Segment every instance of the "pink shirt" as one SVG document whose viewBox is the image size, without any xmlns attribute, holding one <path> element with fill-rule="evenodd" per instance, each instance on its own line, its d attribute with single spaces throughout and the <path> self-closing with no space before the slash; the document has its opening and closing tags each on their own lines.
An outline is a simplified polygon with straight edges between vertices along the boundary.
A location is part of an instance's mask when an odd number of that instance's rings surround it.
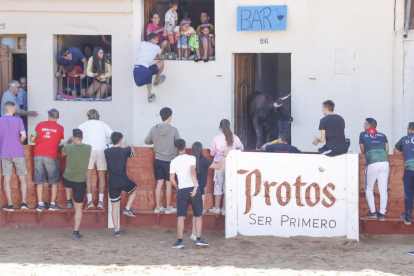
<svg viewBox="0 0 414 276">
<path fill-rule="evenodd" d="M 153 23 L 149 23 L 147 27 L 147 31 L 154 32 L 158 30 L 159 30 L 164 27 L 160 22 L 157 28 Z M 160 45 L 163 41 L 163 32 L 159 32 L 158 34 L 157 32 L 158 38 L 158 45 Z"/>
<path fill-rule="evenodd" d="M 213 139 L 210 149 L 210 152 L 211 156 L 214 156 L 214 162 L 216 163 L 220 162 L 223 156 L 225 151 L 228 149 L 233 149 L 244 150 L 244 147 L 240 140 L 237 136 L 233 134 L 233 138 L 234 142 L 232 147 L 229 147 L 225 139 L 225 136 L 226 135 L 222 134 L 217 136 Z"/>
</svg>

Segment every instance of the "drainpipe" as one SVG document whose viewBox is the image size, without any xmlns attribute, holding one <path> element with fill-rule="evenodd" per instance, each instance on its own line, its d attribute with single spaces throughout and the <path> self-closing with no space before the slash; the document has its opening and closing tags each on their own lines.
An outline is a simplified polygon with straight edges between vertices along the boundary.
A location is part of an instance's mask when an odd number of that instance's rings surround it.
<svg viewBox="0 0 414 276">
<path fill-rule="evenodd" d="M 406 39 L 407 39 L 409 28 L 410 23 L 411 9 L 411 0 L 407 0 L 406 7 L 406 11 L 405 24 L 405 28 L 403 38 Z"/>
</svg>

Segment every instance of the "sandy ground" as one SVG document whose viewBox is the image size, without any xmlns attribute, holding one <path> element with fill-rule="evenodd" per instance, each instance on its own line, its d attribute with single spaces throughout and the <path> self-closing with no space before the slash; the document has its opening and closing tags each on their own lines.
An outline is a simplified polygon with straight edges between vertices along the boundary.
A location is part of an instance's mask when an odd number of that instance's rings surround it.
<svg viewBox="0 0 414 276">
<path fill-rule="evenodd" d="M 123 228 L 122 237 L 118 239 L 112 236 L 112 230 L 104 229 L 86 229 L 80 231 L 84 236 L 83 240 L 74 241 L 70 239 L 72 229 L 12 228 L 0 229 L 0 275 L 130 275 L 135 274 L 166 275 L 249 275 L 259 274 L 272 275 L 414 275 L 414 257 L 405 255 L 406 251 L 414 250 L 414 236 L 361 236 L 361 243 L 348 241 L 344 238 L 307 238 L 241 237 L 225 240 L 223 231 L 205 231 L 203 237 L 212 244 L 207 248 L 196 247 L 187 232 L 184 239 L 185 249 L 172 249 L 171 245 L 176 241 L 176 230 L 154 227 L 145 228 Z"/>
</svg>

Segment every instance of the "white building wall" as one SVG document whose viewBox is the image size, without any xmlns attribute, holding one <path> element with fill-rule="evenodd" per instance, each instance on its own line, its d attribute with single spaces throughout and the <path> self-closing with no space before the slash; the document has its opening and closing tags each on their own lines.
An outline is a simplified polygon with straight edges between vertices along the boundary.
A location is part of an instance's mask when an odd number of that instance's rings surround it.
<svg viewBox="0 0 414 276">
<path fill-rule="evenodd" d="M 59 123 L 65 127 L 65 137 L 71 136 L 72 130 L 87 120 L 86 113 L 89 109 L 95 108 L 100 112 L 101 120 L 107 123 L 115 131 L 121 131 L 129 141 L 133 141 L 133 122 L 132 85 L 133 79 L 131 71 L 131 63 L 125 62 L 132 59 L 132 6 L 130 1 L 120 0 L 106 1 L 105 5 L 101 1 L 88 1 L 90 2 L 72 1 L 1 1 L 0 9 L 15 9 L 19 7 L 26 11 L 0 11 L 0 21 L 7 23 L 7 29 L 1 30 L 1 34 L 27 34 L 28 86 L 29 86 L 28 101 L 30 109 L 40 112 L 38 117 L 29 117 L 29 134 L 33 131 L 36 124 L 41 121 L 47 120 L 47 110 L 55 108 L 60 111 Z M 113 102 L 81 102 L 55 101 L 54 96 L 56 92 L 56 79 L 54 75 L 57 69 L 56 62 L 57 40 L 56 35 L 100 35 L 103 34 L 112 35 L 113 75 Z M 59 12 L 66 9 L 70 12 Z"/>
<path fill-rule="evenodd" d="M 7 28 L 0 33 L 25 33 L 28 37 L 28 78 L 30 107 L 41 112 L 39 117 L 30 119 L 29 132 L 38 121 L 46 119 L 45 111 L 52 107 L 61 110 L 61 123 L 66 127 L 66 136 L 87 117 L 83 115 L 89 108 L 97 108 L 101 113 L 101 119 L 106 122 L 115 130 L 121 131 L 133 139 L 137 146 L 144 146 L 143 141 L 150 128 L 161 120 L 158 114 L 161 108 L 167 106 L 173 109 L 173 125 L 177 127 L 189 146 L 195 141 L 200 141 L 208 148 L 213 137 L 219 133 L 218 126 L 221 119 L 228 118 L 234 126 L 234 53 L 292 53 L 292 115 L 294 119 L 292 126 L 292 143 L 303 151 L 316 151 L 315 147 L 311 145 L 315 135 L 319 135 L 318 126 L 322 114 L 321 103 L 329 98 L 337 104 L 336 112 L 344 117 L 346 124 L 346 134 L 352 141 L 351 151 L 358 151 L 358 136 L 366 117 L 373 117 L 377 119 L 380 131 L 388 135 L 391 144 L 402 134 L 402 91 L 403 53 L 402 34 L 404 11 L 404 0 L 342 0 L 338 1 L 322 0 L 302 0 L 288 1 L 287 31 L 261 32 L 236 32 L 237 9 L 239 5 L 252 5 L 252 1 L 244 0 L 233 1 L 227 0 L 215 1 L 216 61 L 207 64 L 182 61 L 166 61 L 166 82 L 152 91 L 158 96 L 154 103 L 148 105 L 146 87 L 137 88 L 133 82 L 132 71 L 144 27 L 143 12 L 143 0 L 77 1 L 10 1 L 0 0 L 0 21 L 7 23 Z M 113 77 L 114 98 L 112 102 L 102 103 L 57 102 L 53 100 L 54 83 L 53 79 L 56 44 L 53 36 L 57 34 L 112 35 Z M 353 74 L 335 74 L 336 50 L 350 50 L 355 56 Z M 256 0 L 253 5 L 283 5 L 286 0 Z M 259 38 L 268 38 L 270 44 L 260 45 Z M 394 29 L 394 10 L 397 15 Z"/>
</svg>

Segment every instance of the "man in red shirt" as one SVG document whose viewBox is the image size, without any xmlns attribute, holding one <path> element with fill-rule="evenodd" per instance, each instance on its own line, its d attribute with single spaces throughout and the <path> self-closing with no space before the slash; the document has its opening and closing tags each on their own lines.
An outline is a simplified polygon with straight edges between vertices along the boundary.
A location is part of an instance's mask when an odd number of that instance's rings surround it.
<svg viewBox="0 0 414 276">
<path fill-rule="evenodd" d="M 54 211 L 60 210 L 60 207 L 56 203 L 56 199 L 59 183 L 59 173 L 60 163 L 57 157 L 58 146 L 64 137 L 64 128 L 60 125 L 56 123 L 59 117 L 59 112 L 55 109 L 48 110 L 48 121 L 40 122 L 36 127 L 30 138 L 31 142 L 35 143 L 34 154 L 34 182 L 36 185 L 38 203 L 37 210 L 40 212 L 47 208 L 47 204 L 43 201 L 43 184 L 48 183 L 50 184 L 52 189 L 51 202 L 49 210 Z M 73 208 L 73 203 L 69 206 L 70 201 L 67 206 Z"/>
</svg>

